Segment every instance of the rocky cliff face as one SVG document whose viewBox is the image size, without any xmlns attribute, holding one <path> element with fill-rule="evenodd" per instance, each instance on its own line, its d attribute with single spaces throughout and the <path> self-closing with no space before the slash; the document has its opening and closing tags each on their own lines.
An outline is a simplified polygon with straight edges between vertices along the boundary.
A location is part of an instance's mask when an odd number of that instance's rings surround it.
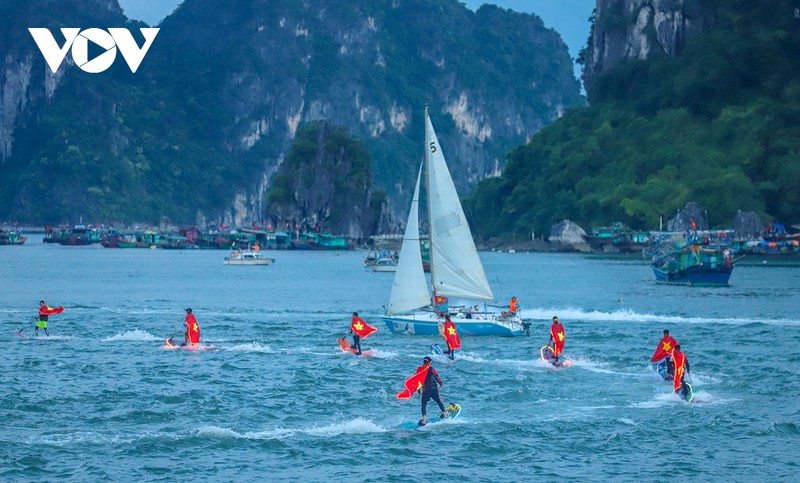
<svg viewBox="0 0 800 483">
<path fill-rule="evenodd" d="M 203 0 L 187 0 L 160 25 L 161 31 L 135 76 L 119 68 L 100 74 L 86 74 L 68 63 L 52 76 L 27 32 L 27 26 L 127 26 L 115 0 L 49 1 L 28 7 L 2 6 L 14 20 L 0 35 L 13 37 L 0 45 L 2 58 L 0 138 L 0 217 L 21 217 L 30 222 L 59 222 L 80 216 L 143 220 L 168 216 L 174 221 L 192 222 L 201 219 L 223 219 L 230 225 L 262 220 L 271 185 L 301 124 L 321 120 L 340 126 L 365 144 L 371 157 L 376 184 L 387 192 L 389 206 L 404 218 L 422 152 L 424 107 L 427 102 L 456 182 L 462 194 L 478 181 L 501 171 L 505 154 L 581 99 L 565 44 L 536 17 L 487 6 L 474 13 L 455 0 L 353 0 L 333 5 L 328 0 L 244 0 L 232 3 Z M 56 174 L 60 183 L 47 181 Z"/>
<path fill-rule="evenodd" d="M 54 74 L 48 69 L 42 69 L 41 56 L 27 29 L 37 27 L 46 27 L 57 33 L 59 27 L 90 25 L 124 26 L 126 21 L 117 0 L 39 0 L 35 2 L 20 2 L 19 6 L 6 3 L 0 7 L 0 20 L 4 24 L 0 31 L 0 52 L 2 59 L 0 66 L 0 165 L 12 155 L 15 141 L 14 132 L 42 107 L 44 103 L 52 99 L 67 69 L 60 69 Z M 63 62 L 71 64 L 72 60 L 68 54 Z M 63 42 L 57 36 L 57 42 Z"/>
<path fill-rule="evenodd" d="M 714 22 L 713 8 L 708 0 L 597 0 L 595 18 L 585 55 L 584 82 L 588 89 L 596 78 L 620 62 L 629 59 L 638 59 L 643 60 L 653 55 L 678 56 L 683 49 L 688 38 L 713 26 Z"/>
</svg>

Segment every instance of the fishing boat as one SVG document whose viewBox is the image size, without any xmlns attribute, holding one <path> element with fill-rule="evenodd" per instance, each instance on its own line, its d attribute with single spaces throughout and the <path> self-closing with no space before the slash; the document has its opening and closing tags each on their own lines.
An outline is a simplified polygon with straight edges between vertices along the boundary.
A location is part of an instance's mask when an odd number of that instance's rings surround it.
<svg viewBox="0 0 800 483">
<path fill-rule="evenodd" d="M 0 229 L 0 245 L 22 245 L 28 239 L 19 231 L 14 231 L 10 230 Z"/>
<path fill-rule="evenodd" d="M 391 256 L 386 256 L 377 258 L 374 262 L 370 264 L 368 268 L 374 272 L 396 272 L 398 263 L 398 259 Z"/>
<path fill-rule="evenodd" d="M 618 222 L 611 226 L 605 227 L 596 227 L 592 229 L 592 234 L 586 238 L 592 249 L 605 253 L 640 253 L 648 246 L 648 233 L 644 232 L 634 232 Z"/>
<path fill-rule="evenodd" d="M 231 253 L 230 256 L 224 258 L 223 264 L 227 265 L 269 265 L 275 262 L 275 258 L 268 257 L 259 251 L 249 249 L 245 250 L 238 250 Z"/>
<path fill-rule="evenodd" d="M 523 322 L 518 315 L 510 316 L 485 310 L 478 313 L 440 304 L 442 300 L 456 299 L 487 302 L 495 299 L 487 279 L 455 188 L 426 108 L 425 113 L 425 157 L 419 170 L 402 245 L 401 253 L 384 319 L 391 333 L 426 335 L 438 335 L 446 314 L 456 323 L 460 334 L 515 336 L 523 334 Z M 424 272 L 420 245 L 419 222 L 419 194 L 424 169 L 428 205 L 427 216 L 430 229 L 430 268 L 433 297 L 437 302 L 435 308 Z"/>
<path fill-rule="evenodd" d="M 368 253 L 363 262 L 366 269 L 376 272 L 395 272 L 397 268 L 397 264 L 399 259 L 399 254 L 397 249 L 376 248 L 368 250 Z"/>
<path fill-rule="evenodd" d="M 730 246 L 721 244 L 718 240 L 732 240 L 730 232 L 723 237 L 713 238 L 700 231 L 678 232 L 651 232 L 650 238 L 651 242 L 649 253 L 653 256 L 651 265 L 657 283 L 710 287 L 728 285 L 734 266 L 742 257 L 734 259 L 732 250 Z"/>
</svg>

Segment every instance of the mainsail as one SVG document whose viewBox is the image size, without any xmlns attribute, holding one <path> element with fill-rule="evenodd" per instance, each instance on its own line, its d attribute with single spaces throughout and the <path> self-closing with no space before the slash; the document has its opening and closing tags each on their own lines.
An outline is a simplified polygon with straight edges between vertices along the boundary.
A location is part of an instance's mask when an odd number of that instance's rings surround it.
<svg viewBox="0 0 800 483">
<path fill-rule="evenodd" d="M 410 311 L 431 304 L 431 299 L 424 273 L 421 254 L 418 217 L 419 205 L 419 197 L 422 167 L 421 165 L 418 176 L 401 249 L 401 256 L 397 268 L 388 306 L 386 311 L 387 315 Z"/>
<path fill-rule="evenodd" d="M 448 169 L 436 135 L 426 109 L 425 115 L 426 129 L 427 191 L 428 196 L 431 246 L 431 277 L 434 291 L 438 295 L 475 300 L 495 300 L 480 260 L 456 190 Z"/>
</svg>

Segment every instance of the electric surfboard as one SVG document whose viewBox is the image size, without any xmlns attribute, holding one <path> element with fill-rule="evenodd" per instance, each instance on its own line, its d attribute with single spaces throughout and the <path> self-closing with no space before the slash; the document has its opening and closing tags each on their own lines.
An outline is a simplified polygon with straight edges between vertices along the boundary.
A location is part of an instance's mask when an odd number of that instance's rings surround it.
<svg viewBox="0 0 800 483">
<path fill-rule="evenodd" d="M 668 368 L 666 358 L 658 363 L 655 367 L 656 372 L 665 380 L 672 380 L 672 374 L 668 375 Z"/>
<path fill-rule="evenodd" d="M 543 346 L 540 350 L 540 354 L 542 359 L 557 368 L 569 368 L 572 364 L 572 359 L 556 360 L 553 349 L 549 346 Z"/>
<path fill-rule="evenodd" d="M 459 404 L 451 403 L 445 407 L 446 418 L 442 418 L 441 415 L 437 415 L 428 419 L 426 426 L 428 426 L 446 421 L 451 421 L 456 419 L 460 416 L 462 409 Z M 405 421 L 400 425 L 404 429 L 415 429 L 423 426 L 417 421 Z M 438 410 L 435 404 L 432 406 Z"/>
<path fill-rule="evenodd" d="M 693 389 L 690 383 L 684 382 L 681 389 L 680 387 L 677 391 L 673 391 L 682 399 L 687 402 L 691 402 L 694 397 Z"/>
<path fill-rule="evenodd" d="M 162 347 L 165 350 L 183 350 L 193 352 L 201 350 L 215 350 L 218 348 L 213 346 L 197 345 L 190 345 L 176 344 L 172 337 L 166 339 Z"/>
<path fill-rule="evenodd" d="M 343 337 L 338 340 L 338 344 L 342 351 L 351 353 L 356 355 L 357 350 L 350 342 L 347 337 Z M 361 355 L 365 356 L 370 357 L 375 355 L 376 351 L 372 349 L 367 350 L 362 350 Z"/>
</svg>

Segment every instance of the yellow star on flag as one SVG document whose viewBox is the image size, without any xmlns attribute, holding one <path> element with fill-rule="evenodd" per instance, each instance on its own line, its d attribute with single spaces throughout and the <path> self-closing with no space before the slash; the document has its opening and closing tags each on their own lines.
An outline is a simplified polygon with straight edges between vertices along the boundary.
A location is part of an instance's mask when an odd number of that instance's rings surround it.
<svg viewBox="0 0 800 483">
<path fill-rule="evenodd" d="M 422 383 L 418 381 L 418 385 L 416 390 L 420 390 L 423 386 L 423 384 Z"/>
<path fill-rule="evenodd" d="M 565 333 L 562 332 L 558 333 L 558 335 L 559 341 L 563 341 L 564 339 L 564 334 Z"/>
<path fill-rule="evenodd" d="M 363 329 L 364 325 L 359 322 L 357 322 L 354 326 L 357 331 L 361 331 Z"/>
<path fill-rule="evenodd" d="M 663 350 L 666 351 L 670 351 L 671 349 L 671 344 L 668 342 L 664 342 L 663 345 Z"/>
<path fill-rule="evenodd" d="M 197 332 L 198 330 L 198 324 L 196 323 L 194 323 L 193 327 L 193 331 Z"/>
<path fill-rule="evenodd" d="M 455 335 L 456 333 L 456 329 L 454 327 L 450 327 L 449 326 L 448 331 L 450 335 Z"/>
</svg>

